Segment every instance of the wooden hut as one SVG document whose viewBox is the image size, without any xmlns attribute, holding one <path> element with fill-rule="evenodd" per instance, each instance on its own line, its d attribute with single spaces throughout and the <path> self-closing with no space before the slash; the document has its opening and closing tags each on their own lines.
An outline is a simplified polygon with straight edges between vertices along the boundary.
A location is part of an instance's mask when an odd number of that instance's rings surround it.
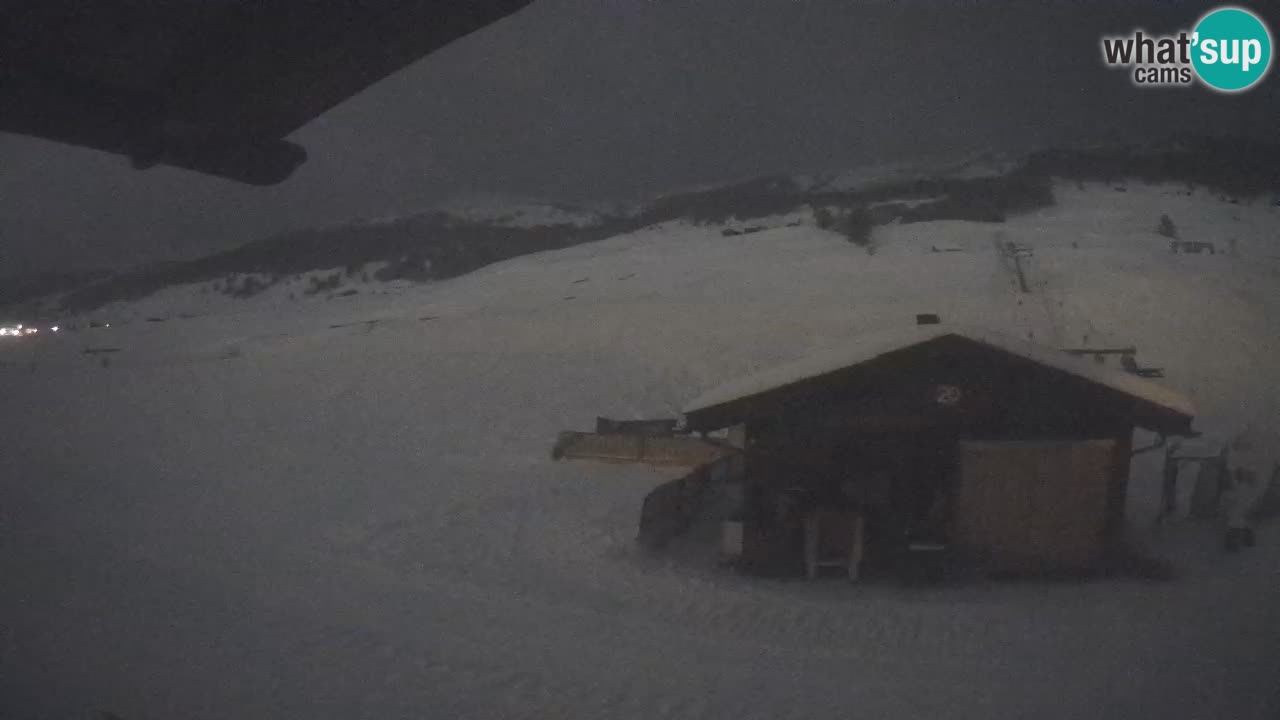
<svg viewBox="0 0 1280 720">
<path fill-rule="evenodd" d="M 938 324 L 869 335 L 809 357 L 730 382 L 703 395 L 684 408 L 684 422 L 690 432 L 706 432 L 740 425 L 746 432 L 742 558 L 745 569 L 763 574 L 790 574 L 803 568 L 804 517 L 827 507 L 844 507 L 866 520 L 868 562 L 889 562 L 914 541 L 942 544 L 992 570 L 1020 572 L 1089 570 L 1119 548 L 1134 428 L 1141 427 L 1167 435 L 1190 435 L 1193 408 L 1186 399 L 1149 381 L 1077 358 L 1060 351 L 989 331 Z"/>
</svg>

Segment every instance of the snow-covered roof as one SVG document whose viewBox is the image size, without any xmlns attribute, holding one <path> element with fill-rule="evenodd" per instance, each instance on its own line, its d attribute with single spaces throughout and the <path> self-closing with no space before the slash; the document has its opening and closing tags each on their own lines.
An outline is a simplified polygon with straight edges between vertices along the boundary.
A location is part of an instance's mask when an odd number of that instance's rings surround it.
<svg viewBox="0 0 1280 720">
<path fill-rule="evenodd" d="M 1193 403 L 1179 393 L 1129 373 L 1110 369 L 1068 354 L 1056 348 L 1041 345 L 983 328 L 936 324 L 870 333 L 783 365 L 767 369 L 724 383 L 693 400 L 682 410 L 686 415 L 791 385 L 868 361 L 883 355 L 947 336 L 957 336 L 1007 352 L 1110 388 L 1182 415 L 1192 417 L 1195 413 Z"/>
</svg>

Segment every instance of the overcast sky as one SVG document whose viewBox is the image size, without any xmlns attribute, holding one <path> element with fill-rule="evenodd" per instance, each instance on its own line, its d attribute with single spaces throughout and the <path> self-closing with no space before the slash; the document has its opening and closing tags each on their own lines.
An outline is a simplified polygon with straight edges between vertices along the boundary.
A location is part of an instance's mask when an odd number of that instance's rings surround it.
<svg viewBox="0 0 1280 720">
<path fill-rule="evenodd" d="M 488 192 L 585 202 L 638 198 L 695 184 L 778 171 L 819 171 L 928 154 L 960 153 L 985 148 L 1019 150 L 1055 143 L 1127 141 L 1185 131 L 1273 136 L 1280 113 L 1280 72 L 1247 93 L 1226 97 L 1198 88 L 1134 89 L 1124 71 L 1103 68 L 1098 38 L 1139 28 L 1158 33 L 1188 28 L 1213 4 L 1084 2 L 879 2 L 848 0 L 538 0 L 532 6 L 413 65 L 317 119 L 293 137 L 308 148 L 311 159 L 295 176 L 276 188 L 254 188 L 172 169 L 132 170 L 123 158 L 0 133 L 0 275 L 189 257 L 231 247 L 281 230 L 419 210 L 458 195 Z M 1251 4 L 1274 23 L 1280 15 L 1273 5 Z"/>
</svg>

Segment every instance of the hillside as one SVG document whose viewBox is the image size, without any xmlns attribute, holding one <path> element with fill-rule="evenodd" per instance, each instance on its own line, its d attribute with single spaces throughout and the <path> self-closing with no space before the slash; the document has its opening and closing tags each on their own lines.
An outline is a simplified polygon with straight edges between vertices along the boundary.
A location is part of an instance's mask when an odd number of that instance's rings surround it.
<svg viewBox="0 0 1280 720">
<path fill-rule="evenodd" d="M 1178 568 L 1174 582 L 974 584 L 913 593 L 887 584 L 765 582 L 718 568 L 696 537 L 667 557 L 642 554 L 633 544 L 640 499 L 670 473 L 646 468 L 551 462 L 547 453 L 559 430 L 589 428 L 595 417 L 665 417 L 722 380 L 788 360 L 863 332 L 909 324 L 919 311 L 1061 346 L 1131 344 L 1197 405 L 1200 430 L 1226 434 L 1270 404 L 1280 383 L 1280 211 L 1271 195 L 1237 196 L 1203 185 L 1081 176 L 1049 185 L 1054 202 L 1009 213 L 1002 222 L 917 218 L 875 225 L 862 247 L 816 221 L 787 182 L 655 203 L 647 215 L 545 234 L 543 251 L 518 257 L 468 256 L 487 265 L 427 282 L 343 279 L 332 289 L 288 299 L 285 281 L 243 300 L 200 290 L 203 275 L 132 302 L 112 298 L 95 312 L 135 321 L 0 347 L 0 438 L 0 574 L 22 580 L 0 589 L 0 613 L 10 622 L 0 689 L 15 717 L 75 718 L 104 707 L 127 717 L 396 717 L 821 718 L 848 715 L 971 718 L 1274 718 L 1277 705 L 1280 526 L 1264 525 L 1256 552 L 1223 558 L 1217 527 L 1183 521 L 1156 537 L 1150 527 L 1161 480 L 1154 455 L 1135 459 L 1129 508 L 1131 531 Z M 277 257 L 299 292 L 329 275 L 307 270 L 285 243 L 242 250 L 208 272 L 257 270 L 239 259 Z M 381 258 L 337 239 L 378 237 L 364 226 L 315 235 L 321 263 Z M 1182 239 L 1213 243 L 1219 253 L 1174 255 L 1156 225 L 1167 214 Z M 943 178 L 874 196 L 892 202 L 964 192 Z M 1012 242 L 1029 249 L 1022 285 L 995 247 Z M 410 248 L 408 230 L 385 243 L 397 253 Z"/>
<path fill-rule="evenodd" d="M 661 223 L 683 221 L 744 229 L 764 227 L 755 221 L 810 210 L 809 218 L 797 222 L 822 222 L 812 211 L 826 212 L 838 222 L 852 215 L 863 228 L 899 223 L 957 220 L 997 223 L 1053 204 L 1052 181 L 1174 183 L 1207 190 L 1226 202 L 1280 197 L 1280 145 L 1209 138 L 1177 138 L 1144 146 L 1044 150 L 1022 157 L 986 153 L 958 159 L 937 159 L 864 168 L 828 177 L 778 175 L 669 194 L 626 212 L 610 213 L 562 205 L 496 201 L 465 203 L 411 215 L 354 221 L 340 226 L 296 231 L 248 243 L 229 251 L 186 262 L 164 263 L 111 274 L 58 275 L 58 282 L 9 281 L 0 292 L 0 307 L 9 306 L 12 314 L 64 317 L 97 310 L 109 303 L 141 299 L 167 288 L 204 284 L 204 291 L 242 299 L 291 284 L 285 296 L 352 291 L 351 280 L 427 282 L 452 278 L 512 257 L 593 242 Z"/>
</svg>

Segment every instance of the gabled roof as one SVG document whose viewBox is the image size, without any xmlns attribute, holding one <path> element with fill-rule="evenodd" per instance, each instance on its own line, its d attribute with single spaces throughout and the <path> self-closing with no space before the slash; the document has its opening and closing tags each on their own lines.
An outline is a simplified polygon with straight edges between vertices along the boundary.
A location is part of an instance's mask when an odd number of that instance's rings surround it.
<svg viewBox="0 0 1280 720">
<path fill-rule="evenodd" d="M 789 363 L 757 372 L 725 383 L 706 392 L 686 405 L 682 412 L 687 416 L 697 415 L 740 400 L 780 390 L 867 362 L 885 355 L 946 337 L 957 337 L 1052 368 L 1131 397 L 1157 410 L 1160 414 L 1174 417 L 1187 427 L 1196 410 L 1190 400 L 1174 391 L 1139 377 L 1078 358 L 1059 350 L 986 329 L 937 324 L 867 334 Z"/>
</svg>

